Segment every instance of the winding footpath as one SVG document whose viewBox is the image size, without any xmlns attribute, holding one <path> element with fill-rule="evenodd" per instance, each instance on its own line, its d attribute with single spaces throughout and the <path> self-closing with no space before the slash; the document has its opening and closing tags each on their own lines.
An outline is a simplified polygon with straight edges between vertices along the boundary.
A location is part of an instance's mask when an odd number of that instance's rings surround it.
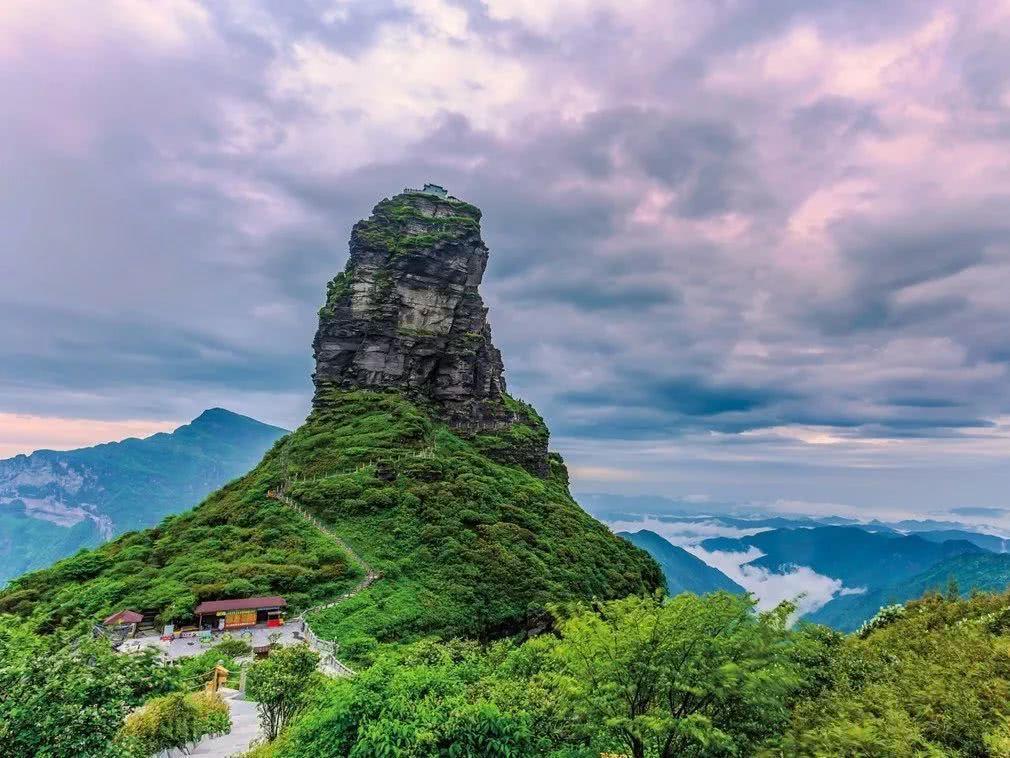
<svg viewBox="0 0 1010 758">
<path fill-rule="evenodd" d="M 322 654 L 321 667 L 325 672 L 335 676 L 353 676 L 355 672 L 336 658 L 336 646 L 334 642 L 320 639 L 312 630 L 308 621 L 309 614 L 331 608 L 341 604 L 354 597 L 366 589 L 382 576 L 334 531 L 286 493 L 286 486 L 276 490 L 269 490 L 267 496 L 295 511 L 342 549 L 364 572 L 364 578 L 350 591 L 331 601 L 319 604 L 308 609 L 299 616 L 304 626 L 310 646 Z"/>
</svg>

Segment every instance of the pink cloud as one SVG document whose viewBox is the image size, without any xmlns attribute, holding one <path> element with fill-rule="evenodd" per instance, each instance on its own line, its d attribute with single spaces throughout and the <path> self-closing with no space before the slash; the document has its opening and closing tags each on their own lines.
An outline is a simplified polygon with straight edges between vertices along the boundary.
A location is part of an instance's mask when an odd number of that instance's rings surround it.
<svg viewBox="0 0 1010 758">
<path fill-rule="evenodd" d="M 180 425 L 175 421 L 123 420 L 113 421 L 73 418 L 50 417 L 7 413 L 0 413 L 0 457 L 9 457 L 22 453 L 30 453 L 39 449 L 68 450 L 131 437 L 144 437 L 160 432 L 171 431 Z"/>
</svg>

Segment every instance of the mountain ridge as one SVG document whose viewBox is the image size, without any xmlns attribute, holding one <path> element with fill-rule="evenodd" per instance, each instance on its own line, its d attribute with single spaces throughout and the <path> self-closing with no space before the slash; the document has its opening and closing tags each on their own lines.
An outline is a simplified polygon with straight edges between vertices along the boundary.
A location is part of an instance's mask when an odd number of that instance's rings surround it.
<svg viewBox="0 0 1010 758">
<path fill-rule="evenodd" d="M 161 432 L 142 438 L 133 437 L 65 451 L 42 449 L 0 461 L 0 584 L 32 568 L 39 568 L 82 547 L 92 547 L 124 531 L 155 524 L 165 516 L 196 504 L 210 491 L 245 472 L 285 430 L 221 408 L 211 408 L 171 432 Z"/>
<path fill-rule="evenodd" d="M 285 595 L 290 611 L 304 610 L 348 591 L 360 577 L 353 561 L 298 513 L 270 496 L 281 489 L 383 576 L 341 605 L 313 614 L 313 631 L 337 641 L 350 660 L 365 659 L 377 644 L 433 634 L 487 639 L 543 626 L 551 604 L 652 593 L 664 585 L 660 568 L 648 554 L 618 537 L 580 508 L 570 495 L 567 469 L 560 455 L 548 451 L 549 431 L 535 409 L 505 393 L 482 303 L 477 292 L 487 256 L 476 215 L 428 212 L 444 201 L 409 191 L 378 203 L 370 218 L 353 226 L 347 267 L 330 282 L 313 346 L 317 359 L 313 409 L 303 425 L 277 442 L 251 472 L 214 493 L 193 510 L 16 580 L 0 597 L 0 611 L 13 612 L 45 631 L 86 623 L 126 605 L 167 620 L 188 620 L 197 601 L 247 595 Z M 418 271 L 454 277 L 452 286 Z"/>
<path fill-rule="evenodd" d="M 671 543 L 660 535 L 650 530 L 643 529 L 636 532 L 618 532 L 618 535 L 646 551 L 658 562 L 666 578 L 667 590 L 671 596 L 685 592 L 692 592 L 699 595 L 721 590 L 739 594 L 746 594 L 746 590 L 719 570 L 711 566 L 682 548 Z"/>
<path fill-rule="evenodd" d="M 847 587 L 876 586 L 906 576 L 911 576 L 952 555 L 963 553 L 983 552 L 982 548 L 968 541 L 932 542 L 917 535 L 897 536 L 890 534 L 870 532 L 858 527 L 844 526 L 826 526 L 807 529 L 774 529 L 738 539 L 734 542 L 742 552 L 747 545 L 758 548 L 765 554 L 747 563 L 777 573 L 790 566 L 806 566 L 820 574 L 842 580 Z M 734 545 L 729 538 L 714 538 L 701 543 L 702 549 L 729 550 Z"/>
<path fill-rule="evenodd" d="M 969 594 L 971 590 L 994 592 L 1004 592 L 1010 585 L 1010 554 L 982 552 L 959 554 L 941 561 L 914 576 L 903 579 L 900 583 L 891 583 L 879 588 L 871 588 L 865 593 L 836 597 L 806 618 L 809 622 L 826 624 L 842 631 L 854 631 L 865 621 L 873 617 L 880 608 L 888 605 L 907 602 L 918 598 L 931 591 L 945 592 L 952 578 L 962 596 Z"/>
</svg>

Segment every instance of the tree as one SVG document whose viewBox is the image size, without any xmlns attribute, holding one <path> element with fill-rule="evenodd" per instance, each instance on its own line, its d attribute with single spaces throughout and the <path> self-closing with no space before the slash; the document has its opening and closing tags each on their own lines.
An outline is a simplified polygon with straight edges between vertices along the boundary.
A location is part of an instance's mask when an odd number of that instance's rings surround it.
<svg viewBox="0 0 1010 758">
<path fill-rule="evenodd" d="M 126 713 L 149 697 L 169 690 L 172 684 L 168 673 L 152 655 L 121 655 L 114 653 L 105 640 L 36 636 L 9 617 L 0 618 L 0 742 L 4 756 L 18 757 L 61 758 L 65 756 L 108 756 L 116 754 L 114 738 Z"/>
<path fill-rule="evenodd" d="M 934 593 L 904 606 L 900 612 L 881 613 L 858 634 L 845 638 L 832 664 L 831 686 L 796 704 L 790 728 L 765 755 L 784 756 L 858 755 L 919 756 L 1010 756 L 1010 639 L 1000 621 L 1010 604 L 1010 595 L 979 594 L 967 600 L 950 599 Z"/>
<path fill-rule="evenodd" d="M 454 641 L 442 644 L 428 640 L 386 651 L 374 664 L 351 679 L 336 681 L 320 692 L 315 704 L 285 734 L 286 742 L 277 754 L 290 758 L 307 758 L 324 755 L 343 755 L 359 758 L 399 755 L 450 758 L 512 758 L 545 754 L 558 745 L 546 737 L 551 731 L 532 703 L 543 704 L 540 693 L 510 657 L 520 651 L 505 642 L 485 649 L 472 642 Z"/>
<path fill-rule="evenodd" d="M 187 694 L 176 692 L 150 701 L 127 717 L 120 733 L 120 741 L 126 749 L 133 747 L 144 756 L 175 749 L 184 750 L 196 743 L 205 735 L 230 731 L 231 725 L 228 706 L 217 693 L 202 692 Z"/>
<path fill-rule="evenodd" d="M 248 698 L 258 703 L 258 708 L 267 739 L 272 741 L 297 713 L 305 707 L 313 690 L 320 684 L 321 676 L 316 670 L 320 656 L 304 645 L 297 645 L 272 651 L 269 658 L 254 665 L 248 673 L 246 693 Z"/>
<path fill-rule="evenodd" d="M 601 605 L 560 622 L 562 639 L 555 652 L 564 664 L 563 686 L 577 721 L 612 744 L 600 743 L 599 747 L 627 750 L 634 758 L 751 753 L 760 741 L 781 729 L 788 719 L 787 699 L 800 682 L 799 672 L 789 656 L 787 620 L 793 609 L 786 604 L 770 613 L 755 615 L 751 599 L 717 592 L 704 598 L 685 593 L 664 603 L 661 599 L 633 597 Z"/>
</svg>

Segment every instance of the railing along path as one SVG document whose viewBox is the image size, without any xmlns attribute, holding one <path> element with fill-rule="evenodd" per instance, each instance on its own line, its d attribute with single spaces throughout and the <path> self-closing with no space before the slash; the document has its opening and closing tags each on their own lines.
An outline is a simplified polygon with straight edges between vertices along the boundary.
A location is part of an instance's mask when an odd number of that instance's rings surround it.
<svg viewBox="0 0 1010 758">
<path fill-rule="evenodd" d="M 338 647 L 335 642 L 321 639 L 311 628 L 308 619 L 309 614 L 334 607 L 354 597 L 367 588 L 381 576 L 345 541 L 335 532 L 300 504 L 287 494 L 287 484 L 279 488 L 268 491 L 267 496 L 298 513 L 343 550 L 364 572 L 365 576 L 354 588 L 335 599 L 312 607 L 304 611 L 295 619 L 301 622 L 306 640 L 310 647 L 320 653 L 322 667 L 336 676 L 352 676 L 356 673 L 337 658 Z"/>
</svg>

